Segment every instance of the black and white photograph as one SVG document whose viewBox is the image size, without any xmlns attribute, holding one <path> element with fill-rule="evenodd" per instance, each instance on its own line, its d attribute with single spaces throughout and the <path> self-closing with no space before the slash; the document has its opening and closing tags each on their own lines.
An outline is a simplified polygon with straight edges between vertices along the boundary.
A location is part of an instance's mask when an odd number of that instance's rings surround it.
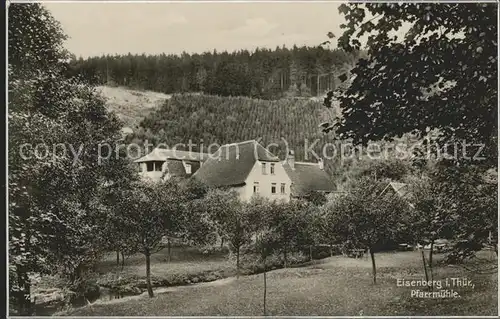
<svg viewBox="0 0 500 319">
<path fill-rule="evenodd" d="M 6 317 L 291 317 L 499 317 L 498 270 L 498 109 L 498 39 L 499 9 L 497 1 L 322 1 L 278 0 L 120 1 L 6 0 L 6 11 L 6 254 Z"/>
</svg>

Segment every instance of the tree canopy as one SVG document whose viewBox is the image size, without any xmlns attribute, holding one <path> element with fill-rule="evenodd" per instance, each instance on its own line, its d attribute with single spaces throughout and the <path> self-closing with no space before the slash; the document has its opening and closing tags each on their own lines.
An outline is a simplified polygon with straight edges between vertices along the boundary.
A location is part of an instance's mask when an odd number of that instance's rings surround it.
<svg viewBox="0 0 500 319">
<path fill-rule="evenodd" d="M 131 171 L 127 161 L 114 153 L 105 160 L 100 160 L 98 143 L 114 145 L 119 137 L 121 124 L 114 114 L 110 114 L 106 109 L 104 100 L 89 85 L 74 78 L 66 77 L 68 55 L 62 46 L 65 36 L 58 23 L 41 4 L 12 4 L 9 8 L 9 65 L 8 93 L 9 97 L 9 147 L 8 151 L 9 179 L 9 261 L 11 280 L 18 281 L 10 285 L 11 296 L 16 300 L 20 314 L 30 314 L 30 282 L 29 275 L 33 273 L 61 273 L 72 278 L 77 277 L 89 261 L 96 258 L 99 243 L 96 237 L 102 224 L 99 219 L 103 209 L 99 199 L 103 185 L 111 185 L 131 175 Z"/>
<path fill-rule="evenodd" d="M 351 73 L 350 86 L 339 95 L 342 117 L 336 124 L 337 132 L 341 138 L 351 138 L 357 143 L 393 138 L 409 132 L 422 136 L 434 128 L 440 132 L 439 143 L 465 141 L 471 144 L 478 143 L 487 145 L 482 155 L 488 159 L 482 163 L 496 167 L 497 149 L 497 47 L 498 43 L 497 24 L 497 4 L 458 3 L 454 4 L 394 3 L 369 3 L 363 4 L 344 4 L 338 7 L 346 20 L 343 33 L 338 39 L 339 47 L 348 51 L 362 49 L 360 38 L 366 38 L 367 57 L 360 59 Z M 332 94 L 324 102 L 331 107 Z"/>
</svg>

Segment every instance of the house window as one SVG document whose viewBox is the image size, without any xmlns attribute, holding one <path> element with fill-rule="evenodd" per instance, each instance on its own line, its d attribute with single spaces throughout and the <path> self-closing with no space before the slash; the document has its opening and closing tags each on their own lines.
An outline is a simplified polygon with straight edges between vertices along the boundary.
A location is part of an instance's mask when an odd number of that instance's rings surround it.
<svg viewBox="0 0 500 319">
<path fill-rule="evenodd" d="M 271 192 L 272 194 L 276 194 L 276 183 L 272 183 L 271 188 Z"/>
<path fill-rule="evenodd" d="M 271 164 L 270 165 L 270 171 L 271 175 L 274 175 L 275 173 L 275 164 L 273 163 Z"/>
<path fill-rule="evenodd" d="M 266 163 L 262 163 L 262 173 L 263 175 L 267 174 L 266 169 Z"/>
<path fill-rule="evenodd" d="M 146 162 L 147 170 L 148 172 L 153 171 L 154 171 L 154 162 Z"/>
<path fill-rule="evenodd" d="M 185 166 L 186 174 L 191 174 L 192 170 L 191 169 L 191 164 L 186 164 Z"/>
<path fill-rule="evenodd" d="M 160 161 L 153 161 L 151 162 L 146 162 L 146 171 L 150 172 L 155 171 L 162 171 L 162 167 L 164 162 Z"/>
<path fill-rule="evenodd" d="M 254 182 L 253 192 L 255 193 L 259 193 L 259 184 L 258 182 Z"/>
<path fill-rule="evenodd" d="M 161 173 L 162 169 L 163 162 L 154 162 L 155 164 L 155 171 L 160 171 Z"/>
<path fill-rule="evenodd" d="M 285 194 L 285 183 L 281 183 L 281 194 Z"/>
</svg>

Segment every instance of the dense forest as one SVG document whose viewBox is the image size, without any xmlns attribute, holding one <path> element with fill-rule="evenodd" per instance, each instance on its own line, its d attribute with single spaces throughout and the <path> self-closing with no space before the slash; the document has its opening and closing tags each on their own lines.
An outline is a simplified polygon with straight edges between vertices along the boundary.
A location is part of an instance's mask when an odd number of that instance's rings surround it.
<svg viewBox="0 0 500 319">
<path fill-rule="evenodd" d="M 123 86 L 130 88 L 155 91 L 165 93 L 198 92 L 226 96 L 246 96 L 265 99 L 298 96 L 306 97 L 315 96 L 335 87 L 341 83 L 336 77 L 353 67 L 361 52 L 347 53 L 340 50 L 332 50 L 321 47 L 296 47 L 292 48 L 278 47 L 274 50 L 266 49 L 257 49 L 253 51 L 242 50 L 230 53 L 213 51 L 200 54 L 158 55 L 106 55 L 84 59 L 73 57 L 70 70 L 71 75 L 79 74 L 91 83 L 98 85 Z"/>
</svg>

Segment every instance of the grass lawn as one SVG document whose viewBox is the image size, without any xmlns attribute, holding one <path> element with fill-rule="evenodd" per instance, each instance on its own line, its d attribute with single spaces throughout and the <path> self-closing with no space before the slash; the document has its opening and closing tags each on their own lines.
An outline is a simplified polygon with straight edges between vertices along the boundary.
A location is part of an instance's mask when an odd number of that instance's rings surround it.
<svg viewBox="0 0 500 319">
<path fill-rule="evenodd" d="M 468 277 L 475 285 L 474 289 L 467 287 L 453 287 L 462 297 L 451 299 L 418 299 L 410 296 L 411 287 L 397 287 L 396 279 L 423 279 L 420 252 L 377 253 L 378 279 L 376 286 L 371 281 L 371 262 L 369 258 L 355 259 L 338 256 L 325 259 L 313 266 L 276 270 L 268 273 L 267 315 L 276 315 L 302 316 L 311 315 L 346 315 L 351 316 L 362 315 L 367 316 L 380 315 L 497 315 L 497 274 L 477 274 L 471 273 L 462 268 L 442 265 L 435 268 L 434 280 L 455 277 Z M 254 316 L 263 314 L 263 274 L 240 277 L 239 280 L 232 278 L 214 282 L 175 288 L 159 289 L 154 298 L 139 296 L 93 304 L 61 315 L 86 316 L 174 316 L 227 315 Z M 436 263 L 440 259 L 437 254 Z"/>
</svg>

